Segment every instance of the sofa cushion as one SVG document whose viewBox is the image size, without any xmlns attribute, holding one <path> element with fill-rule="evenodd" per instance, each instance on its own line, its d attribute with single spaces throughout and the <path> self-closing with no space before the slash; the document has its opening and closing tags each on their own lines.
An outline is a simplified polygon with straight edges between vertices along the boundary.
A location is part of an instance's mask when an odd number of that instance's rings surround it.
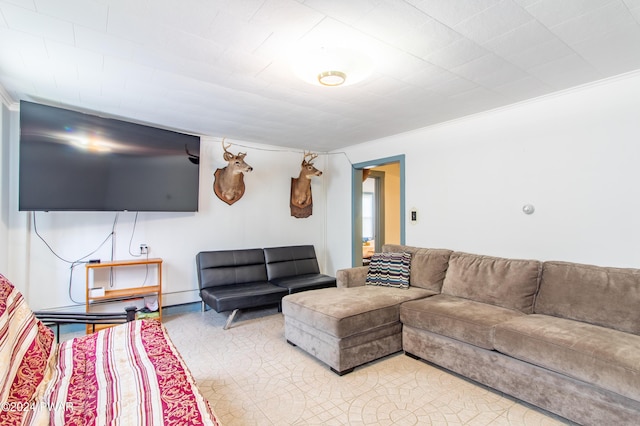
<svg viewBox="0 0 640 426">
<path fill-rule="evenodd" d="M 371 258 L 365 282 L 366 285 L 370 285 L 392 287 L 405 289 L 409 287 L 411 259 L 411 254 L 407 252 L 398 253 L 392 252 L 387 253 L 375 253 Z"/>
<path fill-rule="evenodd" d="M 507 320 L 525 315 L 518 311 L 448 295 L 441 294 L 428 298 L 406 302 L 401 305 L 400 312 L 400 317 L 403 324 L 442 335 L 487 349 L 493 350 L 494 326 Z"/>
<path fill-rule="evenodd" d="M 635 400 L 640 400 L 640 336 L 576 321 L 544 315 L 534 314 L 512 319 L 495 326 L 495 349 L 503 353 L 519 359 L 595 385 Z"/>
<path fill-rule="evenodd" d="M 403 245 L 386 244 L 382 248 L 382 252 L 408 252 L 412 255 L 409 281 L 411 286 L 423 288 L 437 292 L 441 291 L 442 285 L 448 266 L 448 262 L 452 251 L 445 249 L 439 249 L 421 248 Z"/>
<path fill-rule="evenodd" d="M 267 273 L 263 249 L 243 249 L 241 250 L 206 251 L 197 253 L 196 259 L 198 275 L 198 282 L 201 289 L 216 286 L 222 286 L 261 281 L 267 281 Z"/>
<path fill-rule="evenodd" d="M 323 274 L 306 274 L 304 275 L 299 275 L 279 278 L 270 280 L 269 282 L 279 287 L 286 288 L 290 294 L 296 292 L 336 286 L 336 278 Z"/>
<path fill-rule="evenodd" d="M 319 274 L 320 272 L 314 247 L 313 245 L 301 245 L 295 246 L 272 247 L 264 249 L 264 258 L 266 265 L 267 275 L 269 281 L 286 277 L 310 274 Z"/>
<path fill-rule="evenodd" d="M 545 314 L 581 321 L 640 335 L 640 270 L 636 269 L 614 268 L 555 261 L 544 263 L 540 287 L 535 306 L 535 313 Z"/>
<path fill-rule="evenodd" d="M 31 400 L 36 390 L 45 380 L 50 357 L 55 355 L 56 349 L 53 332 L 39 321 L 29 308 L 21 293 L 0 273 L 0 402 L 26 403 Z M 2 414 L 3 424 L 19 424 L 23 413 L 22 410 L 3 410 Z"/>
<path fill-rule="evenodd" d="M 259 281 L 257 282 L 240 283 L 235 285 L 213 286 L 204 288 L 200 290 L 200 295 L 203 301 L 217 312 L 231 311 L 235 309 L 245 309 L 263 306 L 279 304 L 282 297 L 289 293 L 287 289 L 272 284 L 266 281 Z"/>
<path fill-rule="evenodd" d="M 541 262 L 533 260 L 510 259 L 455 252 L 450 256 L 448 269 L 443 284 L 442 293 L 502 307 L 517 310 L 527 314 L 533 312 L 534 298 L 538 288 L 541 271 Z"/>
<path fill-rule="evenodd" d="M 402 302 L 434 295 L 436 293 L 428 290 L 411 287 L 405 290 L 390 287 L 368 286 L 360 286 L 349 288 L 328 288 L 301 292 L 289 295 L 282 299 L 282 310 L 285 317 L 290 316 L 301 322 L 323 331 L 335 337 L 341 338 L 389 324 L 399 322 L 399 309 Z"/>
</svg>

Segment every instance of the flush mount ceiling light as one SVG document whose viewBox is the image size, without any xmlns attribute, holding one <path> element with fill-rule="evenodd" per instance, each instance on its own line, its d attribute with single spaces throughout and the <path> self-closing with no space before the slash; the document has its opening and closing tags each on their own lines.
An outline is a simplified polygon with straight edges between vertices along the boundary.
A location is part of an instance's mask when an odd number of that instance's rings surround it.
<svg viewBox="0 0 640 426">
<path fill-rule="evenodd" d="M 372 73 L 373 63 L 370 57 L 361 50 L 341 47 L 337 48 L 324 46 L 319 48 L 304 48 L 297 51 L 293 54 L 292 66 L 294 73 L 301 79 L 307 83 L 322 87 L 342 87 L 357 83 L 365 79 Z"/>
<path fill-rule="evenodd" d="M 347 77 L 346 74 L 340 71 L 325 71 L 318 74 L 318 80 L 322 85 L 329 86 L 337 86 L 341 85 L 345 82 Z"/>
</svg>

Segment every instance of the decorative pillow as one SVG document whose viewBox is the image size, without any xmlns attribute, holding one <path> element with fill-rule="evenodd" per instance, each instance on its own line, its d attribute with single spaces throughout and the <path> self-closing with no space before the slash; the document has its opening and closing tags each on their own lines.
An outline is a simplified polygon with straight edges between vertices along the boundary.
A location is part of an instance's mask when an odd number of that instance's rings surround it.
<svg viewBox="0 0 640 426">
<path fill-rule="evenodd" d="M 365 284 L 368 285 L 385 286 L 405 289 L 409 287 L 411 253 L 407 252 L 388 252 L 384 253 L 375 253 L 371 258 Z"/>
</svg>

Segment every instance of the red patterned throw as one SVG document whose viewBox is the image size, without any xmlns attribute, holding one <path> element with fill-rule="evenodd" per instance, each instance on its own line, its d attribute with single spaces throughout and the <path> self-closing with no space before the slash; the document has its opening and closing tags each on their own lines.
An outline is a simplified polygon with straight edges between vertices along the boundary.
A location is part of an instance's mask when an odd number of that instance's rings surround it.
<svg viewBox="0 0 640 426">
<path fill-rule="evenodd" d="M 207 401 L 203 398 L 183 360 L 171 341 L 163 325 L 155 320 L 134 321 L 55 345 L 52 332 L 39 321 L 28 308 L 22 295 L 0 274 L 0 402 L 3 408 L 0 412 L 0 425 L 197 425 L 218 426 L 218 422 Z"/>
</svg>

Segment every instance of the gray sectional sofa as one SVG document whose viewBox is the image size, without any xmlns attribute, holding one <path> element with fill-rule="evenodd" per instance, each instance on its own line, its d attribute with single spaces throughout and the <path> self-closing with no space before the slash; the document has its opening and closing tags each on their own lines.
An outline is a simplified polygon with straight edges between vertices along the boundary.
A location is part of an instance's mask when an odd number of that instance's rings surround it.
<svg viewBox="0 0 640 426">
<path fill-rule="evenodd" d="M 387 244 L 382 251 L 412 253 L 409 290 L 364 285 L 368 267 L 344 269 L 336 273 L 338 288 L 318 290 L 287 296 L 283 299 L 286 339 L 327 363 L 338 373 L 348 372 L 355 367 L 402 349 L 407 355 L 430 362 L 581 424 L 590 425 L 640 425 L 640 270 L 602 267 L 566 262 L 508 259 L 457 252 Z"/>
</svg>

